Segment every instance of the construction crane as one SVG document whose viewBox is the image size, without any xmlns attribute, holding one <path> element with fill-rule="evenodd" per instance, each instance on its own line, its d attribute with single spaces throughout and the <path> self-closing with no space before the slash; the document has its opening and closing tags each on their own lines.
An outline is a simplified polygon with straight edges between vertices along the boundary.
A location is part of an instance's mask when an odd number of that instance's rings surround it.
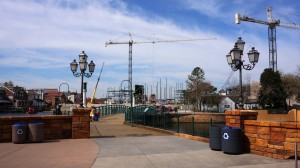
<svg viewBox="0 0 300 168">
<path fill-rule="evenodd" d="M 283 27 L 287 28 L 300 29 L 300 25 L 288 23 L 281 23 L 279 19 L 273 19 L 272 15 L 272 11 L 271 7 L 267 7 L 266 9 L 268 21 L 263 21 L 259 20 L 246 16 L 242 16 L 238 13 L 235 14 L 235 22 L 236 24 L 240 24 L 241 21 L 245 21 L 250 22 L 261 24 L 268 25 L 268 31 L 269 49 L 269 66 L 273 71 L 277 71 L 277 53 L 276 34 L 276 26 Z"/>
<path fill-rule="evenodd" d="M 102 72 L 105 62 L 103 62 L 100 72 L 99 76 L 97 80 L 96 86 L 95 86 L 90 102 L 87 104 L 93 104 L 93 101 L 96 93 L 97 87 L 101 77 Z"/>
<path fill-rule="evenodd" d="M 151 44 L 157 43 L 168 42 L 172 42 L 189 41 L 206 40 L 216 40 L 216 38 L 209 38 L 203 39 L 205 38 L 189 39 L 181 39 L 167 40 L 163 40 L 147 41 L 143 41 L 137 42 L 132 40 L 132 36 L 130 32 L 129 35 L 129 41 L 121 42 L 116 42 L 110 41 L 105 43 L 105 46 L 119 44 L 128 44 L 129 46 L 129 57 L 128 74 L 128 90 L 132 91 L 132 44 L 153 43 Z"/>
</svg>

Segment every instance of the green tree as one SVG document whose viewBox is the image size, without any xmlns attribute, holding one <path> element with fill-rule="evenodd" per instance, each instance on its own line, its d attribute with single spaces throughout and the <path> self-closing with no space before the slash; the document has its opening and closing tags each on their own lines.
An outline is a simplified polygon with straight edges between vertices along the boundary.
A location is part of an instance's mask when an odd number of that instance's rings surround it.
<svg viewBox="0 0 300 168">
<path fill-rule="evenodd" d="M 194 68 L 191 74 L 191 75 L 188 76 L 188 80 L 186 81 L 187 85 L 187 90 L 185 94 L 184 95 L 186 100 L 193 104 L 194 108 L 195 108 L 200 111 L 201 111 L 201 105 L 203 101 L 204 96 L 215 91 L 216 89 L 216 88 L 212 86 L 209 82 L 205 81 L 205 74 L 203 70 L 199 67 L 195 67 L 197 68 Z"/>
<path fill-rule="evenodd" d="M 260 105 L 264 108 L 272 108 L 276 109 L 281 108 L 286 108 L 286 101 L 287 95 L 284 89 L 282 82 L 280 73 L 278 71 L 274 72 L 273 71 L 272 69 L 268 68 L 263 71 L 260 77 L 260 83 L 261 87 L 259 91 L 259 96 L 258 100 Z"/>
</svg>

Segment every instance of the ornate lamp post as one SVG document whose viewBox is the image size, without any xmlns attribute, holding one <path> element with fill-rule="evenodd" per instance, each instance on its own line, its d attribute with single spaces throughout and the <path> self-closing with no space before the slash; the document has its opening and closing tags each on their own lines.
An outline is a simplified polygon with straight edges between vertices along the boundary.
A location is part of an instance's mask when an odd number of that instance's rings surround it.
<svg viewBox="0 0 300 168">
<path fill-rule="evenodd" d="M 79 54 L 79 62 L 80 72 L 77 72 L 78 63 L 77 63 L 75 59 L 74 60 L 71 64 L 70 62 L 70 67 L 72 72 L 75 77 L 81 77 L 81 95 L 80 106 L 83 107 L 83 78 L 86 77 L 88 78 L 92 76 L 92 72 L 93 74 L 95 67 L 95 65 L 92 60 L 89 64 L 88 64 L 87 59 L 88 56 L 86 55 L 84 51 L 83 50 L 81 54 Z M 89 67 L 89 73 L 85 73 L 87 66 Z"/>
<path fill-rule="evenodd" d="M 242 69 L 248 70 L 252 70 L 255 66 L 255 65 L 258 61 L 259 57 L 259 53 L 253 46 L 252 48 L 248 53 L 247 52 L 248 56 L 250 64 L 245 64 L 244 66 L 244 60 L 242 60 L 242 57 L 244 49 L 245 42 L 239 37 L 233 49 L 226 55 L 227 61 L 232 70 L 235 71 L 239 70 L 239 75 L 240 93 L 238 109 L 243 109 L 244 106 L 243 101 L 243 97 L 242 78 Z"/>
</svg>

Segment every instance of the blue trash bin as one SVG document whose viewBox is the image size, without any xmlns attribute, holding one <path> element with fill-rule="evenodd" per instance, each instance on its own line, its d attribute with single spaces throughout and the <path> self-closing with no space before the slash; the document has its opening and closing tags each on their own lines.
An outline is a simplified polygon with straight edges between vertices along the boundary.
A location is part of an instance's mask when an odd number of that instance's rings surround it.
<svg viewBox="0 0 300 168">
<path fill-rule="evenodd" d="M 25 143 L 27 141 L 28 125 L 24 123 L 16 123 L 12 125 L 12 142 L 16 144 L 23 143 Z"/>
<path fill-rule="evenodd" d="M 233 154 L 239 154 L 243 152 L 242 141 L 242 131 L 240 128 L 230 127 L 225 126 L 225 127 L 222 128 L 222 150 L 224 153 Z"/>
</svg>

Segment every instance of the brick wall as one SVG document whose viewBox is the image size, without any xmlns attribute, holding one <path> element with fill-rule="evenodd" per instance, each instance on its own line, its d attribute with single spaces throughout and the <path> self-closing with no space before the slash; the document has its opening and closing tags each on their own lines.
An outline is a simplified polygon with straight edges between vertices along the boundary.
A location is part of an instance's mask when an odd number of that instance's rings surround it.
<svg viewBox="0 0 300 168">
<path fill-rule="evenodd" d="M 12 125 L 16 123 L 28 123 L 39 122 L 44 123 L 44 139 L 46 140 L 61 139 L 67 139 L 72 137 L 72 116 L 25 116 L 23 117 L 1 117 L 0 120 L 0 142 L 11 142 L 12 140 Z"/>
<path fill-rule="evenodd" d="M 256 120 L 258 113 L 244 110 L 231 110 L 225 112 L 226 124 L 228 126 L 234 127 L 241 128 L 243 133 L 243 144 L 246 152 L 248 152 L 259 155 L 280 159 L 287 159 L 295 155 L 294 148 L 295 142 L 300 142 L 300 123 L 295 122 L 291 122 L 267 121 Z M 300 147 L 298 145 L 297 150 L 300 151 Z M 296 155 L 300 155 L 299 151 Z"/>
<path fill-rule="evenodd" d="M 249 121 L 245 121 L 245 134 L 250 142 L 250 151 L 251 153 L 265 156 L 275 158 L 283 159 L 287 159 L 294 156 L 294 148 L 295 142 L 300 142 L 300 123 L 290 122 L 282 122 L 260 121 L 253 121 L 247 120 Z M 299 145 L 296 150 L 300 151 L 300 147 Z M 300 156 L 300 152 L 296 154 Z"/>
<path fill-rule="evenodd" d="M 73 116 L 56 115 L 54 116 L 27 116 L 17 117 L 19 116 L 11 117 L 0 117 L 0 142 L 12 142 L 12 125 L 16 123 L 28 123 L 39 122 L 44 123 L 44 140 L 63 139 L 67 139 L 74 138 L 72 139 L 86 138 L 90 138 L 90 116 L 89 116 L 91 109 L 89 108 L 77 108 L 73 110 Z"/>
</svg>

